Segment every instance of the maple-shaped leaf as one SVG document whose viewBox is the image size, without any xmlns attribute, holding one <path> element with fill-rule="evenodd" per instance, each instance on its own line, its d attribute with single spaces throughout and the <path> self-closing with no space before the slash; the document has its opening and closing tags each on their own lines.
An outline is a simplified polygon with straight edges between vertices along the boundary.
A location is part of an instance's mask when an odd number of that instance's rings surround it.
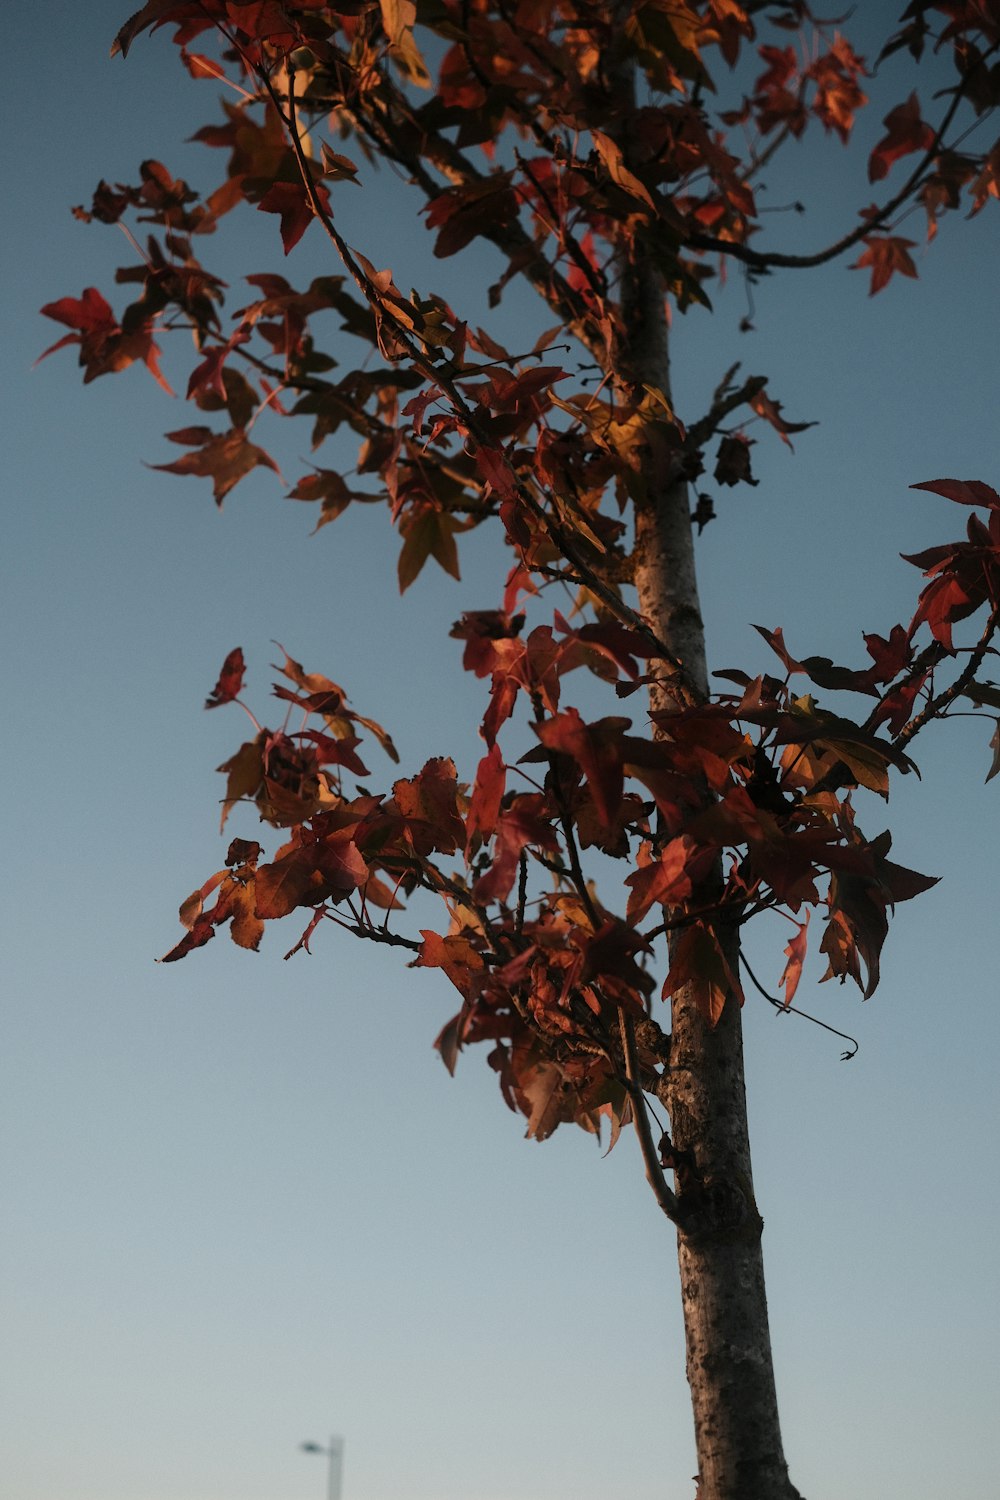
<svg viewBox="0 0 1000 1500">
<path fill-rule="evenodd" d="M 903 682 L 886 694 L 873 712 L 870 722 L 873 728 L 886 723 L 894 735 L 898 735 L 912 717 L 917 699 L 929 677 L 930 672 L 923 672 Z"/>
<path fill-rule="evenodd" d="M 410 507 L 399 524 L 405 540 L 398 562 L 398 574 L 400 593 L 404 592 L 416 580 L 429 556 L 433 557 L 444 570 L 456 579 L 460 579 L 456 535 L 462 526 L 452 515 L 429 503 Z"/>
<path fill-rule="evenodd" d="M 406 823 L 409 836 L 419 854 L 426 855 L 435 850 L 444 853 L 452 853 L 466 844 L 466 830 L 458 810 L 457 794 L 458 790 L 456 766 L 450 758 L 437 757 L 430 759 L 414 779 L 397 781 L 393 787 L 393 802 Z"/>
<path fill-rule="evenodd" d="M 323 468 L 319 468 L 303 477 L 288 494 L 286 498 L 296 500 L 321 502 L 320 516 L 315 527 L 316 531 L 338 518 L 352 502 L 376 503 L 381 497 L 351 490 L 338 472 Z"/>
<path fill-rule="evenodd" d="M 356 164 L 347 157 L 332 150 L 324 140 L 321 144 L 321 156 L 324 179 L 334 181 L 350 181 L 360 185 L 357 174 L 359 169 Z"/>
<path fill-rule="evenodd" d="M 716 848 L 701 846 L 686 833 L 669 840 L 657 859 L 642 866 L 624 881 L 630 889 L 626 915 L 630 922 L 639 922 L 654 904 L 662 906 L 677 905 L 691 896 L 696 883 L 704 879 L 717 856 Z"/>
<path fill-rule="evenodd" d="M 879 983 L 881 950 L 888 932 L 885 897 L 874 879 L 838 872 L 831 876 L 829 897 L 830 917 L 820 948 L 828 955 L 829 967 L 822 979 L 851 977 L 858 985 L 865 999 L 871 998 Z M 859 959 L 865 963 L 867 977 L 862 981 Z"/>
<path fill-rule="evenodd" d="M 302 182 L 273 182 L 255 205 L 259 211 L 278 214 L 280 218 L 280 233 L 286 257 L 302 237 L 314 217 L 313 202 Z M 314 183 L 314 191 L 325 208 L 329 208 L 328 192 L 321 183 Z"/>
<path fill-rule="evenodd" d="M 156 29 L 160 26 L 200 15 L 204 19 L 203 7 L 191 0 L 147 0 L 146 4 L 129 18 L 119 30 L 112 45 L 110 54 L 112 58 L 120 52 L 124 59 L 136 36 L 146 29 Z"/>
<path fill-rule="evenodd" d="M 853 125 L 856 112 L 868 102 L 857 81 L 866 71 L 863 59 L 857 55 L 845 37 L 838 32 L 826 51 L 813 61 L 805 71 L 805 76 L 811 79 L 817 88 L 811 107 L 826 129 L 834 131 L 846 143 Z"/>
<path fill-rule="evenodd" d="M 913 662 L 913 647 L 908 633 L 902 625 L 896 625 L 892 629 L 888 640 L 874 633 L 864 635 L 865 644 L 874 664 L 871 670 L 875 681 L 881 683 L 891 682 L 899 673 L 908 669 Z"/>
<path fill-rule="evenodd" d="M 422 943 L 420 955 L 413 962 L 413 967 L 440 967 L 466 1000 L 471 1000 L 480 990 L 487 971 L 483 956 L 468 937 L 462 934 L 443 936 L 431 930 L 421 930 Z M 448 1058 L 442 1053 L 447 1066 Z M 454 1071 L 453 1064 L 448 1071 Z"/>
<path fill-rule="evenodd" d="M 447 188 L 429 201 L 423 210 L 427 217 L 427 228 L 440 230 L 433 249 L 436 258 L 447 258 L 464 248 L 476 237 L 501 232 L 517 219 L 518 201 L 511 185 L 511 173 L 496 172 L 490 176 L 469 184 Z"/>
<path fill-rule="evenodd" d="M 227 655 L 218 680 L 210 695 L 205 701 L 205 708 L 210 709 L 231 702 L 237 698 L 242 688 L 245 671 L 245 662 L 242 649 L 237 647 Z"/>
<path fill-rule="evenodd" d="M 474 455 L 476 466 L 485 481 L 490 485 L 491 489 L 505 500 L 512 501 L 517 497 L 517 484 L 509 463 L 501 449 L 489 448 L 479 446 Z M 525 529 L 525 542 L 530 539 L 530 533 Z"/>
<path fill-rule="evenodd" d="M 591 130 L 591 137 L 597 153 L 614 183 L 632 197 L 641 201 L 656 213 L 656 205 L 647 187 L 625 164 L 622 149 L 612 138 L 598 130 Z"/>
<path fill-rule="evenodd" d="M 883 120 L 888 134 L 874 147 L 869 160 L 868 174 L 870 183 L 885 179 L 894 162 L 910 153 L 928 150 L 934 143 L 934 130 L 922 120 L 917 94 L 913 91 L 905 103 L 894 108 Z"/>
<path fill-rule="evenodd" d="M 600 820 L 607 827 L 613 823 L 622 797 L 623 777 L 624 731 L 631 726 L 631 720 L 619 717 L 606 717 L 592 724 L 585 723 L 578 710 L 572 708 L 546 721 L 532 726 L 545 748 L 570 756 L 579 766 L 586 778 Z M 536 751 L 521 759 L 537 759 L 540 753 Z"/>
<path fill-rule="evenodd" d="M 187 932 L 177 945 L 166 954 L 160 962 L 174 962 L 210 941 L 221 924 L 229 922 L 231 939 L 240 947 L 257 950 L 263 933 L 263 923 L 254 909 L 254 888 L 260 845 L 253 841 L 233 840 L 227 855 L 227 868 L 217 872 L 180 905 L 179 918 Z M 205 911 L 205 899 L 217 890 L 215 904 Z"/>
<path fill-rule="evenodd" d="M 651 946 L 646 938 L 620 918 L 609 918 L 591 935 L 582 927 L 570 939 L 581 950 L 581 964 L 574 981 L 583 985 L 598 981 L 602 992 L 621 1005 L 641 1015 L 645 1014 L 645 1000 L 655 987 L 656 982 L 652 975 L 637 962 L 637 954 L 650 952 Z"/>
<path fill-rule="evenodd" d="M 971 614 L 979 607 L 981 600 L 973 596 L 960 578 L 950 571 L 944 571 L 938 576 L 933 578 L 920 595 L 919 604 L 910 626 L 911 635 L 921 623 L 926 621 L 934 638 L 949 652 L 953 651 L 953 625 Z"/>
<path fill-rule="evenodd" d="M 225 497 L 241 479 L 258 466 L 267 467 L 280 476 L 278 465 L 264 450 L 250 442 L 244 430 L 235 428 L 223 433 L 215 433 L 207 427 L 190 427 L 166 434 L 167 439 L 197 449 L 172 463 L 150 466 L 160 471 L 211 478 L 215 502 L 221 507 Z"/>
<path fill-rule="evenodd" d="M 355 824 L 341 827 L 331 827 L 318 817 L 310 831 L 294 829 L 292 840 L 276 852 L 274 862 L 258 868 L 256 880 L 256 911 L 258 916 L 266 920 L 284 916 L 298 906 L 319 904 L 326 901 L 340 902 L 365 883 L 368 872 L 367 866 L 354 841 Z"/>
<path fill-rule="evenodd" d="M 563 1068 L 555 1062 L 541 1060 L 519 1074 L 517 1090 L 523 1110 L 528 1119 L 526 1138 L 543 1141 L 552 1135 L 560 1123 L 573 1119 L 573 1112 L 567 1113 L 568 1102 Z"/>
<path fill-rule="evenodd" d="M 914 279 L 919 275 L 909 251 L 917 242 L 898 236 L 869 235 L 864 238 L 865 250 L 853 265 L 852 269 L 871 267 L 871 277 L 869 296 L 874 295 L 885 287 L 893 275 L 897 272 Z"/>
<path fill-rule="evenodd" d="M 209 349 L 201 363 L 193 370 L 189 379 L 186 396 L 190 399 L 213 392 L 225 406 L 228 399 L 225 378 L 225 362 L 233 350 L 249 340 L 249 332 L 242 326 L 222 345 Z"/>
<path fill-rule="evenodd" d="M 560 845 L 550 823 L 545 816 L 545 800 L 537 795 L 522 795 L 515 798 L 511 806 L 501 810 L 496 829 L 491 867 L 475 882 L 474 893 L 477 900 L 486 903 L 506 900 L 516 877 L 520 855 L 528 845 L 556 854 Z"/>
<path fill-rule="evenodd" d="M 167 394 L 174 395 L 159 366 L 159 350 L 152 337 L 152 324 L 148 318 L 127 330 L 118 323 L 111 307 L 95 287 L 85 289 L 80 299 L 65 297 L 41 307 L 41 313 L 69 327 L 72 331 L 47 348 L 36 360 L 36 364 L 61 348 L 76 344 L 80 349 L 79 361 L 84 370 L 84 384 L 88 383 L 102 375 L 121 371 L 140 359 Z"/>
</svg>

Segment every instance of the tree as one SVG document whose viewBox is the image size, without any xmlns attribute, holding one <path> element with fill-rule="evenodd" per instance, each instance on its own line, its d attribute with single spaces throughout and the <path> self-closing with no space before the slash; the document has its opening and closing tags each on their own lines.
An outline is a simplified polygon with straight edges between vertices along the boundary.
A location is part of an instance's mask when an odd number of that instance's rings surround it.
<svg viewBox="0 0 1000 1500">
<path fill-rule="evenodd" d="M 95 288 L 48 305 L 91 379 L 141 361 L 165 385 L 157 342 L 166 331 L 193 331 L 197 353 L 186 395 L 219 422 L 169 433 L 187 452 L 163 469 L 210 478 L 218 504 L 252 468 L 277 466 L 249 434 L 259 415 L 310 417 L 316 447 L 344 428 L 361 439 L 354 484 L 342 469 L 314 467 L 290 493 L 320 506 L 318 525 L 385 496 L 402 541 L 397 580 L 405 590 L 430 561 L 457 575 L 461 535 L 491 525 L 510 553 L 502 595 L 455 625 L 466 669 L 491 684 L 481 730 L 486 752 L 468 783 L 443 756 L 380 795 L 369 791 L 366 738 L 394 757 L 393 741 L 331 681 L 284 655 L 276 695 L 290 707 L 282 728 L 255 730 L 227 763 L 222 823 L 245 800 L 288 839 L 267 858 L 256 840 L 234 839 L 222 868 L 180 908 L 186 934 L 166 958 L 183 958 L 227 924 L 237 944 L 256 949 L 268 921 L 300 911 L 307 919 L 293 953 L 330 922 L 444 972 L 462 1003 L 436 1044 L 450 1069 L 465 1046 L 485 1040 L 505 1099 L 540 1141 L 569 1121 L 595 1133 L 635 1125 L 649 1183 L 678 1237 L 702 1497 L 791 1495 L 778 1428 L 742 1075 L 740 929 L 754 915 L 780 911 L 791 923 L 780 1005 L 792 1006 L 813 910 L 821 911 L 827 975 L 873 993 L 890 910 L 932 882 L 890 860 L 888 834 L 867 839 L 856 822 L 854 791 L 887 795 L 891 773 L 911 771 L 910 741 L 961 701 L 1000 710 L 1000 690 L 982 676 L 1000 606 L 1000 497 L 981 481 L 936 480 L 922 486 L 973 510 L 966 539 L 911 557 L 927 577 L 911 622 L 865 637 L 870 663 L 857 669 L 790 652 L 779 630 L 763 630 L 783 674 L 722 673 L 723 691 L 710 692 L 695 574 L 694 542 L 715 514 L 709 493 L 689 494 L 710 464 L 716 487 L 752 482 L 750 415 L 787 437 L 809 423 L 789 421 L 762 379 L 727 370 L 704 417 L 682 422 L 670 397 L 667 310 L 707 309 L 713 269 L 733 262 L 748 279 L 812 266 L 856 248 L 873 293 L 916 269 L 898 219 L 917 202 L 933 236 L 942 214 L 998 195 L 999 148 L 969 154 L 963 133 L 997 102 L 1000 17 L 994 5 L 911 6 L 884 51 L 950 49 L 957 77 L 935 123 L 925 121 L 916 91 L 890 113 L 867 170 L 877 184 L 906 159 L 899 187 L 834 244 L 809 256 L 758 249 L 760 180 L 778 151 L 817 122 L 846 141 L 864 99 L 862 58 L 803 4 L 492 5 L 149 3 L 119 32 L 123 54 L 143 31 L 170 23 L 191 74 L 232 84 L 224 120 L 197 137 L 230 153 L 223 183 L 205 199 L 151 160 L 136 187 L 101 183 L 83 217 L 125 226 L 128 215 L 159 230 L 118 278 L 140 289 L 120 318 Z M 341 146 L 400 168 L 421 193 L 439 257 L 488 239 L 508 263 L 489 300 L 496 308 L 515 277 L 535 288 L 551 322 L 529 352 L 512 352 L 437 295 L 407 295 L 340 232 L 336 201 L 362 174 Z M 340 268 L 300 291 L 274 273 L 249 276 L 255 299 L 223 323 L 224 283 L 195 256 L 194 245 L 241 203 L 277 217 L 286 255 L 313 224 L 327 234 Z M 649 731 L 588 692 L 584 712 L 566 705 L 564 678 L 581 667 L 622 699 L 648 692 Z M 314 342 L 312 318 L 331 310 L 371 354 L 346 376 Z M 207 706 L 242 702 L 244 661 L 238 648 L 228 656 Z M 822 693 L 860 695 L 869 711 L 826 708 L 789 684 L 799 674 Z M 444 902 L 447 930 L 401 928 L 404 903 L 423 921 L 427 896 Z M 764 73 L 725 76 L 757 42 Z M 653 1000 L 662 978 L 670 1030 Z M 801 58 L 787 37 L 807 34 Z"/>
</svg>

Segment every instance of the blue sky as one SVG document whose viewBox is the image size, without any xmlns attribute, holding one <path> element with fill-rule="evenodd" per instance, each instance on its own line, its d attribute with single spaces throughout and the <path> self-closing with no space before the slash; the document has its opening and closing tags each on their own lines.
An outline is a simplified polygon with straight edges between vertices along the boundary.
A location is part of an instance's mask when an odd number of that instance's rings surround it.
<svg viewBox="0 0 1000 1500">
<path fill-rule="evenodd" d="M 183 139 L 214 113 L 213 91 L 182 76 L 165 35 L 140 41 L 125 64 L 106 55 L 124 13 L 107 0 L 8 15 L 6 219 L 3 254 L 6 523 L 3 592 L 9 783 L 4 801 L 3 1291 L 7 1332 L 0 1488 L 16 1500 L 294 1500 L 323 1493 L 323 1461 L 296 1452 L 300 1440 L 346 1435 L 345 1500 L 683 1500 L 694 1471 L 673 1240 L 645 1185 L 633 1140 L 603 1160 L 590 1139 L 566 1129 L 541 1147 L 527 1141 L 474 1052 L 450 1081 L 429 1044 L 455 1006 L 446 981 L 333 934 L 290 965 L 280 931 L 254 957 L 221 940 L 176 967 L 152 963 L 177 939 L 177 903 L 221 862 L 215 767 L 243 738 L 239 711 L 200 711 L 227 650 L 244 645 L 252 700 L 266 706 L 274 637 L 391 728 L 408 769 L 450 752 L 472 771 L 482 699 L 446 632 L 460 611 L 496 603 L 489 541 L 476 537 L 459 584 L 429 569 L 402 601 L 395 590 L 395 546 L 378 509 L 366 507 L 310 538 L 311 514 L 261 470 L 216 513 L 207 485 L 144 468 L 177 456 L 160 434 L 194 419 L 138 369 L 83 389 L 71 354 L 30 365 L 56 333 L 37 308 L 111 279 L 130 251 L 117 232 L 70 218 L 100 177 L 130 181 L 146 155 L 204 183 L 216 162 Z M 842 1066 L 836 1040 L 749 997 L 746 1018 L 751 1120 L 786 1447 L 795 1481 L 810 1500 L 983 1500 L 1000 1469 L 995 1416 L 998 1216 L 995 1188 L 997 1011 L 996 782 L 984 788 L 989 724 L 959 720 L 916 744 L 923 782 L 903 781 L 864 826 L 892 825 L 898 859 L 943 880 L 896 917 L 878 994 L 866 1004 L 807 969 L 799 1002 L 860 1039 L 859 1057 Z M 821 420 L 789 453 L 755 427 L 758 489 L 725 495 L 698 548 L 713 665 L 765 667 L 768 653 L 747 623 L 783 624 L 792 650 L 861 657 L 860 634 L 910 616 L 917 576 L 897 555 L 958 535 L 965 513 L 908 485 L 941 475 L 997 481 L 997 217 L 988 210 L 972 224 L 949 218 L 918 269 L 875 300 L 843 264 L 758 286 L 754 334 L 734 333 L 745 303 L 737 277 L 713 318 L 694 312 L 674 330 L 674 392 L 682 417 L 695 418 L 732 360 L 766 374 L 790 417 Z M 400 280 L 472 307 L 496 269 L 488 257 L 435 264 L 394 178 L 337 200 L 354 243 Z M 863 156 L 818 141 L 789 163 L 773 202 L 804 198 L 810 214 L 774 216 L 773 244 L 804 249 L 827 243 L 869 198 Z M 314 230 L 283 265 L 273 219 L 249 215 L 219 236 L 226 278 L 279 269 L 301 285 L 330 264 Z M 861 140 L 876 139 L 882 114 L 909 91 L 905 57 L 886 70 Z M 290 483 L 304 471 L 309 433 L 263 429 Z M 776 982 L 786 933 L 764 930 L 751 940 L 755 970 Z M 529 299 L 510 298 L 498 327 L 536 327 Z M 867 31 L 896 8 L 864 8 Z"/>
</svg>

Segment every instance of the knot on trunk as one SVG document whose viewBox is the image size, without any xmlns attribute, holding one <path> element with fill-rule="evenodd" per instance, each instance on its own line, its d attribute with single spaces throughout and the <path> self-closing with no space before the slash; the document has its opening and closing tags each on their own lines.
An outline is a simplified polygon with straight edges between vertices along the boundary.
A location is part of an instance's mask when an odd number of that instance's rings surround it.
<svg viewBox="0 0 1000 1500">
<path fill-rule="evenodd" d="M 750 1182 L 738 1172 L 729 1176 L 691 1181 L 680 1195 L 678 1225 L 681 1235 L 690 1242 L 713 1241 L 717 1243 L 760 1240 L 764 1222 L 759 1214 Z"/>
</svg>

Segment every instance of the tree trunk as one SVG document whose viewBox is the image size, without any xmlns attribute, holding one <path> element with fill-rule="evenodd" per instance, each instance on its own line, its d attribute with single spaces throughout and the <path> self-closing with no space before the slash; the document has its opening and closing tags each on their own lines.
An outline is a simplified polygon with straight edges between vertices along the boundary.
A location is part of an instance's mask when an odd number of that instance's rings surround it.
<svg viewBox="0 0 1000 1500">
<path fill-rule="evenodd" d="M 673 996 L 670 1062 L 664 1091 L 676 1161 L 685 1163 L 675 1174 L 682 1216 L 678 1231 L 680 1273 L 699 1474 L 698 1500 L 799 1500 L 789 1480 L 780 1436 L 761 1253 L 762 1222 L 754 1200 L 746 1112 L 740 1007 L 731 995 L 714 1031 L 687 992 Z M 704 631 L 699 605 L 687 483 L 663 463 L 664 471 L 645 474 L 649 494 L 635 512 L 635 578 L 640 609 L 701 692 L 708 691 Z M 639 256 L 622 265 L 621 298 L 624 332 L 615 376 L 621 384 L 657 386 L 669 398 L 668 328 L 663 284 L 654 267 Z M 739 933 L 734 927 L 719 934 L 730 969 L 737 974 Z M 651 691 L 652 709 L 676 707 L 666 686 Z"/>
</svg>

